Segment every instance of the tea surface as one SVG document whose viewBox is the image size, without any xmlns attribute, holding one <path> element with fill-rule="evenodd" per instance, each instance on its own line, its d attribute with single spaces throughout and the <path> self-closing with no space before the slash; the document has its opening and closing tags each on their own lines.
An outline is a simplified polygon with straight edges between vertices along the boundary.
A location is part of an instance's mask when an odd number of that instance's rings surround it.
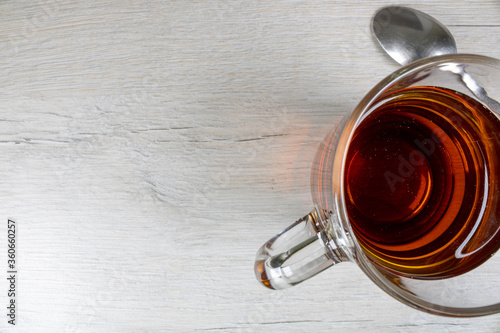
<svg viewBox="0 0 500 333">
<path fill-rule="evenodd" d="M 454 276 L 467 272 L 487 260 L 500 246 L 500 230 L 498 199 L 499 188 L 500 120 L 479 102 L 460 93 L 445 89 L 430 87 L 418 87 L 398 91 L 379 101 L 357 128 L 349 147 L 345 172 L 344 190 L 347 212 L 356 237 L 367 254 L 372 260 L 401 274 L 424 278 L 442 278 Z"/>
</svg>

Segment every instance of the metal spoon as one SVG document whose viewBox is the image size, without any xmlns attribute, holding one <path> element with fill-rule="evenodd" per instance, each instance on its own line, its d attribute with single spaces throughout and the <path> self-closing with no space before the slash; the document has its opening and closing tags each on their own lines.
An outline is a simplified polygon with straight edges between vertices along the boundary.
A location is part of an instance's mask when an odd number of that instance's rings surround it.
<svg viewBox="0 0 500 333">
<path fill-rule="evenodd" d="M 417 10 L 405 7 L 385 7 L 376 12 L 373 18 L 372 27 L 375 36 L 382 47 L 395 61 L 402 65 L 406 65 L 414 61 L 427 57 L 448 54 L 452 54 L 457 52 L 455 41 L 452 35 L 446 27 L 438 21 L 429 15 Z M 500 103 L 490 98 L 484 88 L 470 75 L 464 70 L 464 65 L 458 64 L 451 64 L 443 69 L 459 75 L 462 81 L 473 94 L 479 99 L 488 105 L 495 111 L 500 113 Z"/>
<path fill-rule="evenodd" d="M 420 11 L 405 7 L 386 7 L 379 10 L 373 17 L 372 26 L 375 35 L 382 48 L 397 62 L 402 65 L 406 65 L 414 61 L 427 57 L 445 54 L 451 54 L 457 52 L 455 41 L 452 35 L 446 27 L 434 18 Z"/>
</svg>

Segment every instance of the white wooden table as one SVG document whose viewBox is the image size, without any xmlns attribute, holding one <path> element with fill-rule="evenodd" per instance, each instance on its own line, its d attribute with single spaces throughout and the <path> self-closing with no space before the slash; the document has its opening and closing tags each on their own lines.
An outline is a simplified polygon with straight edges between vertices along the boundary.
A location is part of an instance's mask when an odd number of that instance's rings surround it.
<svg viewBox="0 0 500 333">
<path fill-rule="evenodd" d="M 383 293 L 353 264 L 341 264 L 294 288 L 276 293 L 260 286 L 254 278 L 253 263 L 256 251 L 262 243 L 310 210 L 309 168 L 319 142 L 328 131 L 377 82 L 398 67 L 373 41 L 369 26 L 372 14 L 379 7 L 393 3 L 384 1 L 177 1 L 7 1 L 0 1 L 0 245 L 0 309 L 0 332 L 13 329 L 7 322 L 7 219 L 17 221 L 16 332 L 352 332 L 500 332 L 500 315 L 467 320 L 439 317 L 412 310 Z M 493 1 L 424 0 L 413 6 L 439 18 L 454 33 L 460 51 L 500 57 L 500 3 Z"/>
</svg>

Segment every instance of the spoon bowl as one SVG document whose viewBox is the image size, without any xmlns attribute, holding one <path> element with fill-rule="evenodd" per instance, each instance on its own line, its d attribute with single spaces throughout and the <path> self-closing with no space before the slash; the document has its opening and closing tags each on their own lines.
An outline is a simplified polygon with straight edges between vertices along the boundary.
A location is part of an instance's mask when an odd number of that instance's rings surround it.
<svg viewBox="0 0 500 333">
<path fill-rule="evenodd" d="M 429 15 L 414 9 L 403 7 L 384 7 L 374 15 L 372 25 L 375 36 L 382 47 L 395 61 L 402 65 L 406 65 L 419 59 L 439 55 L 456 53 L 457 51 L 455 40 L 449 30 L 441 23 Z"/>
</svg>

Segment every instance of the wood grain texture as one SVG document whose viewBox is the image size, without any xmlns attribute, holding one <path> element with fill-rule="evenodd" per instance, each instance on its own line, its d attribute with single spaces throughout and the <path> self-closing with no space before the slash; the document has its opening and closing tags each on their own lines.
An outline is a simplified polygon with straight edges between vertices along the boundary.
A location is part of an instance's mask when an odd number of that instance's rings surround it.
<svg viewBox="0 0 500 333">
<path fill-rule="evenodd" d="M 261 243 L 310 210 L 309 169 L 317 146 L 327 132 L 378 81 L 398 67 L 375 45 L 368 26 L 375 9 L 392 3 L 384 1 L 187 1 L 21 1 L 1 0 L 0 5 L 0 183 L 0 220 L 15 219 L 19 226 L 18 332 L 326 332 L 330 331 L 383 332 L 500 332 L 500 316 L 471 319 L 442 318 L 414 311 L 389 297 L 370 282 L 354 264 L 342 264 L 290 290 L 274 293 L 258 285 L 253 274 L 254 255 Z M 500 4 L 496 1 L 423 1 L 399 1 L 438 17 L 455 35 L 460 51 L 500 57 Z M 2 278 L 0 300 L 6 301 L 7 282 Z M 0 331 L 9 329 L 2 311 Z"/>
</svg>

